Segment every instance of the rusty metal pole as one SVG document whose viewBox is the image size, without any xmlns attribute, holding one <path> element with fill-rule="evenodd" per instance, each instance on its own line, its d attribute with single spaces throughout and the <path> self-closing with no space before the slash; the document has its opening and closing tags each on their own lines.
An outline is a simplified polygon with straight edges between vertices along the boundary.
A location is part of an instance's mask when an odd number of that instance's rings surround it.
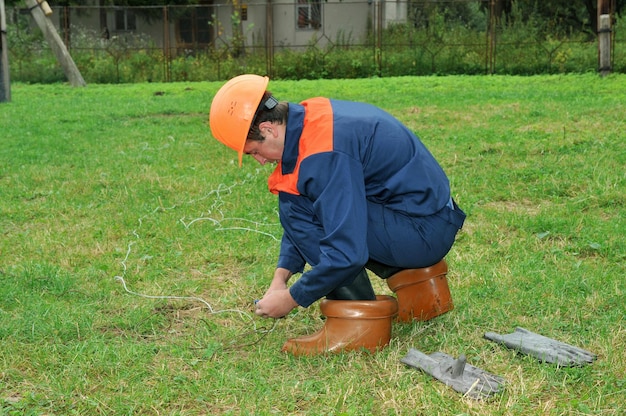
<svg viewBox="0 0 626 416">
<path fill-rule="evenodd" d="M 169 6 L 165 5 L 163 8 L 163 21 L 164 25 L 163 32 L 163 52 L 164 60 L 163 64 L 164 76 L 164 82 L 171 82 L 171 52 L 170 37 L 169 14 Z"/>
<path fill-rule="evenodd" d="M 376 67 L 378 72 L 378 76 L 382 76 L 382 69 L 383 61 L 382 57 L 383 51 L 383 30 L 384 26 L 383 19 L 383 2 L 380 0 L 376 0 L 374 3 L 376 19 L 376 40 L 375 53 Z"/>
<path fill-rule="evenodd" d="M 272 78 L 274 74 L 274 43 L 273 16 L 273 5 L 271 0 L 268 0 L 266 4 L 266 71 L 268 76 Z"/>
<path fill-rule="evenodd" d="M 486 72 L 489 76 L 493 74 L 495 70 L 495 6 L 495 0 L 490 0 L 488 18 L 487 38 L 486 53 Z"/>
</svg>

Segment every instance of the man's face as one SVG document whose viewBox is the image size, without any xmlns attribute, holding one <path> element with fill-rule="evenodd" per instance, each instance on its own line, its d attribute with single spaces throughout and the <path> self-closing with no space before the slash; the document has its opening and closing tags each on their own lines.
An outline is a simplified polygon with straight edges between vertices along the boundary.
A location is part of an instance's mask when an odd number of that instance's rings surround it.
<svg viewBox="0 0 626 416">
<path fill-rule="evenodd" d="M 280 161 L 282 157 L 284 145 L 284 141 L 279 137 L 279 130 L 272 126 L 268 128 L 261 127 L 261 135 L 266 139 L 263 141 L 259 141 L 247 140 L 243 150 L 245 155 L 246 154 L 250 155 L 262 165 L 269 163 L 276 163 Z"/>
</svg>

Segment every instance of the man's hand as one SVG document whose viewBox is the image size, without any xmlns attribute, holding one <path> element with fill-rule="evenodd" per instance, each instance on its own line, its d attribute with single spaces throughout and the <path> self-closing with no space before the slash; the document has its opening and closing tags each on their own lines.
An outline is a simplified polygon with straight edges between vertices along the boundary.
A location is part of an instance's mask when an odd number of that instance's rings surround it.
<svg viewBox="0 0 626 416">
<path fill-rule="evenodd" d="M 274 290 L 280 290 L 287 289 L 287 283 L 290 278 L 292 274 L 288 269 L 280 268 L 276 268 L 273 279 L 266 293 L 266 296 L 270 292 Z"/>
<path fill-rule="evenodd" d="M 281 318 L 288 314 L 292 310 L 298 306 L 297 302 L 292 297 L 288 289 L 270 289 L 261 300 L 256 302 L 255 314 L 262 317 L 277 318 Z"/>
</svg>

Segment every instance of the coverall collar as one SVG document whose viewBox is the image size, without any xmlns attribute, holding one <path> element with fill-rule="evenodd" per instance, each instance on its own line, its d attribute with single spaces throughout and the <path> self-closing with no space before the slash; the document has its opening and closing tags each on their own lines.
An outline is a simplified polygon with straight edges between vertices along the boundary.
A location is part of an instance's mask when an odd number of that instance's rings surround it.
<svg viewBox="0 0 626 416">
<path fill-rule="evenodd" d="M 305 112 L 304 106 L 297 104 L 289 103 L 289 109 L 285 137 L 283 155 L 281 161 L 283 176 L 294 172 L 299 153 L 299 141 L 303 131 Z"/>
</svg>

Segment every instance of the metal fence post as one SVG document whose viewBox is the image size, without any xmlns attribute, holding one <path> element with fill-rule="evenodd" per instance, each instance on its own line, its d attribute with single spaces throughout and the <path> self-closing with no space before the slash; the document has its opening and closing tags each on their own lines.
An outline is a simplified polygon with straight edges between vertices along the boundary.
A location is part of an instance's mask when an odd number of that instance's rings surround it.
<svg viewBox="0 0 626 416">
<path fill-rule="evenodd" d="M 487 42 L 486 59 L 487 62 L 486 67 L 486 73 L 489 75 L 494 74 L 495 70 L 495 60 L 496 38 L 496 21 L 495 4 L 495 0 L 490 0 L 489 10 L 488 17 Z"/>
<path fill-rule="evenodd" d="M 273 17 L 273 5 L 271 0 L 268 0 L 266 4 L 266 37 L 265 41 L 266 57 L 266 69 L 267 75 L 271 78 L 274 74 L 274 40 Z"/>
<path fill-rule="evenodd" d="M 163 21 L 164 27 L 163 40 L 164 72 L 164 82 L 171 82 L 171 64 L 170 35 L 168 6 L 166 4 L 163 8 Z"/>
<path fill-rule="evenodd" d="M 375 63 L 376 69 L 377 67 L 378 76 L 382 76 L 382 69 L 383 35 L 383 2 L 380 0 L 376 0 L 374 4 L 375 9 L 376 21 Z"/>
</svg>

